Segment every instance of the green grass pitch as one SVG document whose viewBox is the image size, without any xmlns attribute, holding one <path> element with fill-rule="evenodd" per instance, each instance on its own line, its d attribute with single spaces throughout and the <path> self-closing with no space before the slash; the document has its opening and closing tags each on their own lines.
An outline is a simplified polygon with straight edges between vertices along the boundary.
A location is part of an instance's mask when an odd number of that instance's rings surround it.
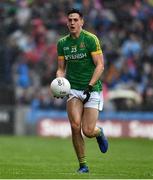
<svg viewBox="0 0 153 180">
<path fill-rule="evenodd" d="M 95 139 L 85 139 L 86 145 L 87 160 L 90 170 L 90 174 L 77 174 L 76 172 L 78 165 L 73 149 L 71 142 L 71 138 L 64 139 L 56 138 L 49 138 L 30 136 L 26 137 L 6 136 L 0 136 L 0 179 L 115 179 L 137 179 L 153 179 L 153 140 L 143 139 L 109 139 L 109 150 L 106 154 L 102 154 L 99 149 Z"/>
</svg>

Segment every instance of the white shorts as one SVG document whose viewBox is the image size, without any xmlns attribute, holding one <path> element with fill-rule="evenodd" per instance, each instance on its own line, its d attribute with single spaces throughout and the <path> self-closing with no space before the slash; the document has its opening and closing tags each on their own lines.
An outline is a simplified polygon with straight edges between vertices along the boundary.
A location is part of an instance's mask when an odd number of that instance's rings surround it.
<svg viewBox="0 0 153 180">
<path fill-rule="evenodd" d="M 95 108 L 99 110 L 100 112 L 103 108 L 103 95 L 101 91 L 100 93 L 95 91 L 90 93 L 92 94 L 91 95 L 89 99 L 84 105 L 84 107 Z M 82 102 L 86 97 L 87 96 L 83 94 L 84 91 L 77 90 L 73 89 L 71 89 L 69 96 L 70 97 L 66 100 L 68 101 L 72 99 L 73 98 L 77 98 L 81 100 Z"/>
</svg>

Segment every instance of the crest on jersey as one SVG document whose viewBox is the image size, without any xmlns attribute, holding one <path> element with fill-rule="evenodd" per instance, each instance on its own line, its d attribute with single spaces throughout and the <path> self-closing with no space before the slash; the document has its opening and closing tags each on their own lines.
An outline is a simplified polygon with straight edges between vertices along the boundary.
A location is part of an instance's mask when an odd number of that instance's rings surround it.
<svg viewBox="0 0 153 180">
<path fill-rule="evenodd" d="M 80 48 L 85 48 L 85 46 L 84 42 L 81 42 L 80 44 Z"/>
</svg>

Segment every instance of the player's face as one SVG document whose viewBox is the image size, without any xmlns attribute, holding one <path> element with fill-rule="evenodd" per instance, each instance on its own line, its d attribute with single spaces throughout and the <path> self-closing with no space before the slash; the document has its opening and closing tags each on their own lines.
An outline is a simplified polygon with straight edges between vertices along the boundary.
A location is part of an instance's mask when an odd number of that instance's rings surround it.
<svg viewBox="0 0 153 180">
<path fill-rule="evenodd" d="M 73 13 L 68 16 L 68 20 L 67 25 L 69 30 L 72 35 L 77 36 L 79 35 L 83 25 L 83 19 L 78 15 L 80 14 L 74 13 Z"/>
</svg>

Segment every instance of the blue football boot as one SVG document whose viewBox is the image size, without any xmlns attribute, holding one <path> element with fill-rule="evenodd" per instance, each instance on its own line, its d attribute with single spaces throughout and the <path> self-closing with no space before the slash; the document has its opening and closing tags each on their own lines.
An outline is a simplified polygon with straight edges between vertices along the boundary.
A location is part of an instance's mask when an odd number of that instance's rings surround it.
<svg viewBox="0 0 153 180">
<path fill-rule="evenodd" d="M 100 149 L 102 153 L 106 153 L 108 149 L 108 141 L 103 132 L 103 130 L 104 129 L 100 128 L 101 132 L 101 134 L 97 137 L 96 138 Z"/>
<path fill-rule="evenodd" d="M 77 172 L 80 173 L 88 173 L 89 172 L 89 168 L 86 166 L 81 166 L 78 170 Z"/>
</svg>

